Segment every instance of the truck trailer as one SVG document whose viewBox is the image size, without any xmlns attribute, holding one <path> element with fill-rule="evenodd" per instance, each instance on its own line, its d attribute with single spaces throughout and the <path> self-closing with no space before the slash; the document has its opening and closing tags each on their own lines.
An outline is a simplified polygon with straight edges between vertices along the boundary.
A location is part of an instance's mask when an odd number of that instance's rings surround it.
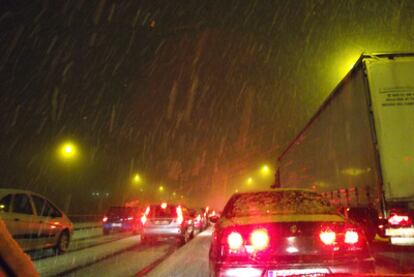
<svg viewBox="0 0 414 277">
<path fill-rule="evenodd" d="M 394 244 L 414 245 L 414 228 L 413 224 L 414 210 L 414 53 L 389 53 L 387 54 L 363 54 L 345 77 L 336 87 L 309 121 L 278 158 L 278 168 L 274 187 L 303 187 L 318 191 L 327 198 L 350 218 L 360 223 L 369 239 L 382 237 Z"/>
</svg>

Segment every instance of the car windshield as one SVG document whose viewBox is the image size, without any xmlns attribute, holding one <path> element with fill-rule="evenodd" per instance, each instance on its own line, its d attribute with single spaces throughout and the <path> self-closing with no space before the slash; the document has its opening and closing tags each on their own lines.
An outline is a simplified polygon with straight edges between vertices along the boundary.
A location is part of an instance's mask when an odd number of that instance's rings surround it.
<svg viewBox="0 0 414 277">
<path fill-rule="evenodd" d="M 336 210 L 330 206 L 328 202 L 319 195 L 311 192 L 293 191 L 270 191 L 268 192 L 246 193 L 233 196 L 224 210 L 224 216 L 229 217 L 249 216 L 266 215 L 310 214 L 335 214 Z"/>
</svg>

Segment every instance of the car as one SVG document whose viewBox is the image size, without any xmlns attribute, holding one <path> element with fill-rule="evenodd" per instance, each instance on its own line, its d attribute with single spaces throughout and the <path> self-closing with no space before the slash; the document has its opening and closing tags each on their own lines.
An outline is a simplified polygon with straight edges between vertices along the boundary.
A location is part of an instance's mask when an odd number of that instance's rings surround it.
<svg viewBox="0 0 414 277">
<path fill-rule="evenodd" d="M 203 209 L 194 209 L 194 216 L 193 220 L 194 228 L 195 229 L 199 232 L 200 232 L 206 229 L 208 224 L 207 225 L 208 221 L 205 212 L 206 211 L 202 208 Z"/>
<path fill-rule="evenodd" d="M 139 207 L 111 206 L 105 214 L 102 220 L 102 224 L 103 234 L 106 235 L 110 234 L 112 232 L 120 232 L 131 231 L 135 234 L 139 232 L 142 226 L 140 219 L 141 213 Z"/>
<path fill-rule="evenodd" d="M 13 237 L 21 247 L 25 251 L 47 248 L 53 248 L 59 254 L 68 251 L 70 239 L 73 233 L 73 225 L 69 218 L 58 208 L 50 201 L 41 195 L 27 190 L 9 189 L 0 189 L 0 217 L 4 222 Z"/>
<path fill-rule="evenodd" d="M 287 276 L 291 275 L 322 276 L 329 274 L 374 273 L 375 263 L 362 228 L 341 215 L 319 194 L 311 190 L 297 189 L 275 189 L 270 191 L 239 193 L 232 196 L 226 204 L 221 216 L 217 221 L 214 228 L 209 254 L 209 266 L 211 276 Z"/>
<path fill-rule="evenodd" d="M 193 221 L 189 213 L 189 210 L 183 205 L 162 203 L 160 204 L 152 204 L 147 207 L 141 219 L 142 224 L 141 241 L 144 244 L 160 238 L 169 238 L 178 239 L 181 244 L 185 243 L 193 237 L 194 233 Z"/>
</svg>

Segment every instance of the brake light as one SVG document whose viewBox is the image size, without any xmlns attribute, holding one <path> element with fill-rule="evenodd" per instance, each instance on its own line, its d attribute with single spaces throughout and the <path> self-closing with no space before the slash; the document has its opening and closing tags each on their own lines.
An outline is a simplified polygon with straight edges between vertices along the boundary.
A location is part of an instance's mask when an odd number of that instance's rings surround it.
<svg viewBox="0 0 414 277">
<path fill-rule="evenodd" d="M 201 221 L 201 216 L 199 214 L 196 218 L 197 221 Z"/>
<path fill-rule="evenodd" d="M 108 218 L 107 216 L 104 216 L 102 220 L 102 222 L 105 222 L 103 223 L 107 222 Z"/>
<path fill-rule="evenodd" d="M 269 237 L 266 229 L 259 229 L 254 231 L 253 231 L 250 236 L 250 242 L 254 249 L 257 250 L 263 250 L 267 248 L 269 244 Z"/>
<path fill-rule="evenodd" d="M 350 244 L 354 244 L 358 243 L 359 239 L 359 235 L 357 231 L 353 230 L 347 230 L 345 234 L 345 243 Z"/>
<path fill-rule="evenodd" d="M 147 220 L 147 218 L 145 214 L 141 217 L 141 222 L 144 226 Z"/>
<path fill-rule="evenodd" d="M 147 207 L 145 211 L 145 215 L 148 215 L 150 211 L 150 206 L 147 206 Z"/>
<path fill-rule="evenodd" d="M 183 216 L 182 210 L 181 206 L 178 206 L 176 209 L 177 218 L 177 222 L 180 224 L 184 221 Z"/>
<path fill-rule="evenodd" d="M 335 243 L 336 239 L 336 233 L 334 231 L 330 230 L 325 230 L 320 232 L 319 236 L 322 242 L 326 245 L 331 245 Z"/>
<path fill-rule="evenodd" d="M 161 204 L 161 208 L 164 209 L 168 208 L 167 207 L 167 202 L 166 204 L 165 202 Z"/>
<path fill-rule="evenodd" d="M 240 233 L 236 232 L 233 232 L 228 235 L 227 240 L 228 245 L 231 250 L 238 250 L 242 247 L 243 243 L 243 239 Z"/>
<path fill-rule="evenodd" d="M 407 215 L 392 214 L 388 219 L 388 221 L 391 225 L 402 226 L 409 226 L 413 223 L 412 222 L 411 218 Z"/>
</svg>

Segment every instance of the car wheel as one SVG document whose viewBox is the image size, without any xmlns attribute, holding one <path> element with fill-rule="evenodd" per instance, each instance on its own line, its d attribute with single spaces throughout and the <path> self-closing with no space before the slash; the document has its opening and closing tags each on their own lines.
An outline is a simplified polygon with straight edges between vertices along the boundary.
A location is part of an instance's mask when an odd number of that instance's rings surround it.
<svg viewBox="0 0 414 277">
<path fill-rule="evenodd" d="M 69 247 L 69 241 L 70 239 L 69 234 L 65 229 L 60 235 L 57 243 L 55 247 L 56 254 L 58 254 L 59 255 L 64 253 L 67 252 L 67 251 Z"/>
</svg>

